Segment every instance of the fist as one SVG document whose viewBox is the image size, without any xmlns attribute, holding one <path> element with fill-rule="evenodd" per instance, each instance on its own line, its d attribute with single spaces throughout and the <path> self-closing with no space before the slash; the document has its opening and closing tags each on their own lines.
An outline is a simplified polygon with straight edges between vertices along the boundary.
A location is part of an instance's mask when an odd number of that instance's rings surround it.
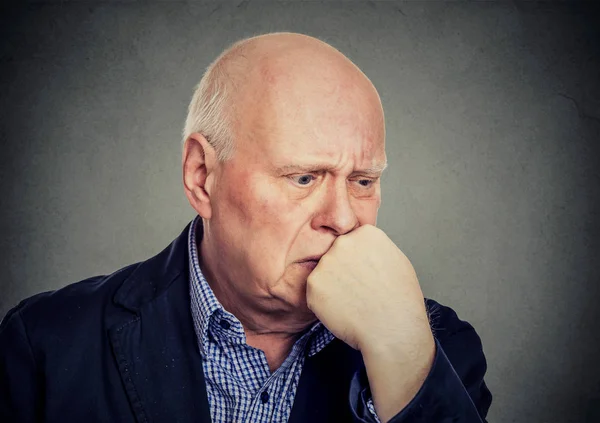
<svg viewBox="0 0 600 423">
<path fill-rule="evenodd" d="M 418 351 L 419 341 L 423 344 L 431 343 L 433 339 L 421 289 L 413 266 L 403 253 L 383 231 L 371 225 L 364 225 L 349 233 L 338 237 L 307 278 L 307 305 L 325 326 L 337 337 L 352 347 L 364 353 L 365 349 L 375 346 L 392 347 L 396 350 L 404 348 L 408 356 Z"/>
</svg>

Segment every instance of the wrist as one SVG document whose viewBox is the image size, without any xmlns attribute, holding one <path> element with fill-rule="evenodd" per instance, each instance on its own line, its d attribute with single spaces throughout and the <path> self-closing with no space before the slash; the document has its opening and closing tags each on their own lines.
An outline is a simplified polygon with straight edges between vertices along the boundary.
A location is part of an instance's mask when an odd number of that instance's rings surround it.
<svg viewBox="0 0 600 423">
<path fill-rule="evenodd" d="M 361 350 L 376 410 L 378 415 L 382 421 L 387 421 L 406 407 L 418 393 L 431 370 L 435 358 L 436 348 L 434 337 L 410 345 L 398 346 L 391 343 L 379 343 Z"/>
<path fill-rule="evenodd" d="M 435 340 L 428 321 L 426 324 L 419 322 L 406 330 L 396 328 L 395 330 L 377 331 L 372 330 L 364 333 L 357 342 L 357 346 L 363 357 L 368 356 L 373 356 L 385 360 L 415 362 L 426 360 L 429 354 L 433 360 L 433 354 L 435 351 Z"/>
<path fill-rule="evenodd" d="M 409 368 L 415 370 L 421 369 L 424 371 L 429 371 L 434 361 L 436 350 L 435 338 L 431 335 L 420 341 L 416 342 L 393 342 L 382 340 L 378 342 L 371 342 L 368 344 L 361 344 L 360 351 L 366 366 L 368 362 L 377 362 L 392 368 Z"/>
</svg>

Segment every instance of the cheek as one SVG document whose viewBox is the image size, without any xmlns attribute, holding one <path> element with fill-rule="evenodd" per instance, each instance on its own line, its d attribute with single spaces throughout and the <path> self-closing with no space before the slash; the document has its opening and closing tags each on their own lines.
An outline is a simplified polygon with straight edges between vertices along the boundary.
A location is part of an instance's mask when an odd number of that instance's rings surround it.
<svg viewBox="0 0 600 423">
<path fill-rule="evenodd" d="M 255 204 L 256 218 L 259 223 L 263 225 L 267 225 L 274 228 L 277 228 L 284 223 L 289 211 L 285 200 L 277 190 L 267 184 L 258 184 L 254 187 L 253 194 L 253 200 Z"/>
<path fill-rule="evenodd" d="M 245 189 L 237 185 L 231 193 L 231 197 L 239 216 L 243 216 L 243 220 L 238 221 L 238 233 L 234 235 L 239 243 L 244 245 L 246 259 L 253 263 L 262 263 L 253 270 L 262 279 L 268 281 L 279 280 L 286 266 L 287 261 L 303 222 L 305 221 L 302 208 L 297 201 L 291 199 L 285 189 L 264 179 L 257 177 L 252 183 L 246 184 Z"/>
<path fill-rule="evenodd" d="M 248 171 L 242 171 L 232 177 L 226 194 L 228 206 L 240 222 L 247 228 L 251 227 L 255 230 L 262 230 L 258 236 L 265 235 L 272 232 L 277 233 L 283 229 L 293 213 L 293 205 L 281 190 L 281 188 L 271 183 L 264 176 Z"/>
<path fill-rule="evenodd" d="M 361 225 L 365 224 L 369 224 L 375 226 L 376 224 L 378 212 L 381 203 L 381 199 L 382 198 L 378 197 L 373 199 L 356 201 L 354 206 L 354 210 L 356 214 L 358 220 Z"/>
</svg>

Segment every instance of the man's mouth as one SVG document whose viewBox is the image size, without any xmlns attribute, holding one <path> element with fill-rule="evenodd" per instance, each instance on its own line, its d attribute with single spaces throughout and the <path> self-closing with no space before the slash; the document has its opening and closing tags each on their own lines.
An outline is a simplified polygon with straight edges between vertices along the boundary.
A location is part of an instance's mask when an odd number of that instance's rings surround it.
<svg viewBox="0 0 600 423">
<path fill-rule="evenodd" d="M 303 267 L 311 269 L 311 270 L 315 268 L 317 265 L 319 261 L 320 260 L 316 258 L 314 259 L 310 258 L 312 259 L 305 259 L 297 263 Z"/>
<path fill-rule="evenodd" d="M 318 262 L 322 256 L 323 255 L 316 255 L 314 256 L 309 256 L 304 258 L 300 260 L 299 261 L 299 262 L 303 262 L 312 261 Z"/>
</svg>

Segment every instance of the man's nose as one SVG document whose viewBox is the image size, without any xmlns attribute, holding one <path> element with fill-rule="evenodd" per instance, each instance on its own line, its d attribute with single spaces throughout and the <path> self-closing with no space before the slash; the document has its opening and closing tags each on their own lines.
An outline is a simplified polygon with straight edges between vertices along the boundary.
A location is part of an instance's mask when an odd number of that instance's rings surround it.
<svg viewBox="0 0 600 423">
<path fill-rule="evenodd" d="M 351 231 L 357 227 L 359 223 L 358 218 L 352 205 L 346 184 L 332 187 L 325 193 L 321 201 L 317 215 L 313 221 L 313 225 L 314 229 L 325 228 L 332 230 L 337 235 L 342 235 Z"/>
</svg>

